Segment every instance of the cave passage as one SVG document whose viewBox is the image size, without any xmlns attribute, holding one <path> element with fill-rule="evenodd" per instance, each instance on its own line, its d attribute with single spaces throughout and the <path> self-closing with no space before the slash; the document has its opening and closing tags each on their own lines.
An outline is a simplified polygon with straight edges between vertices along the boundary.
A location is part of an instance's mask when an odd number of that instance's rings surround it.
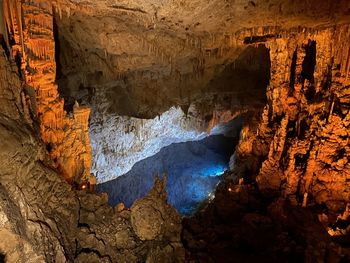
<svg viewBox="0 0 350 263">
<path fill-rule="evenodd" d="M 148 193 L 152 186 L 156 175 L 167 174 L 167 185 L 168 201 L 172 205 L 183 215 L 189 215 L 194 213 L 202 202 L 211 197 L 224 171 L 228 169 L 230 157 L 232 156 L 236 145 L 236 139 L 232 137 L 226 137 L 222 135 L 213 135 L 199 141 L 191 141 L 182 143 L 178 143 L 162 148 L 159 153 L 153 156 L 136 163 L 130 171 L 114 180 L 98 185 L 97 192 L 107 192 L 109 196 L 109 203 L 113 206 L 122 202 L 129 208 L 135 200 L 144 196 Z"/>
</svg>

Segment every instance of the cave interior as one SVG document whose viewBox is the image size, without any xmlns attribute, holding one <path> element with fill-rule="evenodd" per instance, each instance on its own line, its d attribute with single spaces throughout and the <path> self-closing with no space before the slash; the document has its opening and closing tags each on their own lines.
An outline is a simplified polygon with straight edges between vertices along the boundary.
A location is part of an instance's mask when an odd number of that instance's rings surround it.
<svg viewBox="0 0 350 263">
<path fill-rule="evenodd" d="M 149 0 L 0 0 L 0 262 L 298 262 L 350 262 L 350 43 L 350 2 L 346 0 L 296 0 L 256 0 L 252 1 L 204 0 L 159 1 Z"/>
</svg>

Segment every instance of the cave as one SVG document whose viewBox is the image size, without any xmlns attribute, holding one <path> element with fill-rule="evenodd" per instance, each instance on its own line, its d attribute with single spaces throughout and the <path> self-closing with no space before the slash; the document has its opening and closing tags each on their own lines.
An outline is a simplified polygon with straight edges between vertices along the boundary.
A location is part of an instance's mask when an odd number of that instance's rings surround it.
<svg viewBox="0 0 350 263">
<path fill-rule="evenodd" d="M 150 263 L 181 262 L 350 262 L 350 44 L 350 6 L 348 0 L 299 1 L 283 0 L 202 1 L 106 0 L 71 1 L 67 0 L 0 0 L 0 262 L 146 262 Z"/>
<path fill-rule="evenodd" d="M 110 206 L 114 206 L 120 203 L 124 203 L 126 207 L 130 207 L 136 200 L 145 196 L 151 189 L 156 175 L 165 175 L 167 183 L 168 202 L 176 208 L 181 215 L 190 215 L 197 211 L 201 204 L 212 199 L 216 188 L 225 171 L 229 170 L 229 164 L 230 158 L 233 154 L 235 146 L 235 138 L 221 135 L 212 135 L 199 141 L 194 141 L 172 144 L 161 149 L 158 153 L 135 164 L 129 172 L 113 180 L 97 185 L 97 191 L 108 193 Z"/>
</svg>

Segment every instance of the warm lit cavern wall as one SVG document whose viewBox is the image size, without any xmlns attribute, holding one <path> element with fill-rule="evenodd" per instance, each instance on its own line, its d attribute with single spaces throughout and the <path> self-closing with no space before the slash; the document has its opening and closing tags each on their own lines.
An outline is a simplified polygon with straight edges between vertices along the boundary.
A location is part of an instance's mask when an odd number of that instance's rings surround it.
<svg viewBox="0 0 350 263">
<path fill-rule="evenodd" d="M 36 1 L 32 2 L 26 1 L 12 1 L 4 0 L 3 4 L 4 18 L 10 40 L 8 47 L 11 51 L 20 69 L 20 76 L 26 83 L 26 99 L 35 119 L 37 115 L 40 125 L 40 133 L 55 167 L 56 167 L 67 180 L 79 182 L 83 178 L 87 178 L 90 176 L 91 159 L 91 150 L 88 133 L 88 121 L 90 110 L 86 107 L 75 106 L 73 112 L 68 116 L 64 110 L 64 101 L 60 98 L 57 90 L 56 79 L 55 45 L 53 31 L 53 26 L 52 5 L 43 1 Z"/>
<path fill-rule="evenodd" d="M 137 201 L 131 210 L 115 209 L 108 206 L 106 195 L 99 195 L 73 191 L 69 185 L 62 179 L 58 173 L 49 168 L 51 162 L 43 144 L 33 128 L 27 121 L 28 117 L 24 97 L 24 87 L 19 78 L 17 65 L 13 59 L 9 59 L 1 48 L 0 53 L 0 100 L 1 104 L 0 125 L 0 168 L 0 254 L 5 256 L 5 262 L 138 262 L 142 261 L 157 262 L 164 262 L 168 256 L 182 261 L 184 255 L 180 239 L 181 226 L 179 217 L 174 209 L 166 204 L 165 184 L 158 182 L 150 194 L 143 199 Z"/>
<path fill-rule="evenodd" d="M 335 23 L 341 22 L 349 11 L 348 1 L 300 1 L 263 1 L 224 1 L 220 0 L 206 1 L 92 1 L 76 1 L 60 0 L 56 2 L 55 17 L 57 28 L 57 36 L 59 51 L 59 73 L 62 84 L 62 93 L 72 105 L 75 99 L 88 99 L 101 90 L 106 94 L 109 100 L 100 102 L 106 104 L 104 112 L 122 115 L 152 118 L 164 112 L 174 105 L 188 106 L 198 98 L 206 94 L 210 95 L 218 90 L 230 92 L 240 99 L 248 100 L 254 105 L 254 100 L 235 86 L 249 90 L 254 89 L 257 81 L 263 81 L 252 77 L 262 57 L 257 52 L 249 54 L 256 59 L 249 59 L 249 56 L 241 57 L 246 47 L 242 46 L 241 38 L 264 34 L 267 38 L 289 33 L 285 29 L 304 27 L 330 26 Z M 231 63 L 238 68 L 238 72 L 231 72 L 231 85 L 213 83 Z M 235 84 L 245 81 L 244 86 Z"/>
<path fill-rule="evenodd" d="M 250 133 L 247 128 L 236 154 L 237 162 L 236 173 L 247 177 L 257 174 L 256 180 L 261 192 L 270 195 L 282 195 L 294 204 L 305 206 L 311 203 L 324 204 L 330 209 L 336 211 L 343 211 L 350 200 L 350 149 L 349 144 L 350 132 L 350 47 L 347 40 L 350 36 L 350 29 L 347 24 L 326 29 L 312 30 L 306 30 L 283 37 L 275 38 L 265 44 L 270 48 L 271 64 L 271 82 L 267 93 L 268 97 L 268 103 L 262 116 L 262 120 L 258 128 Z"/>
<path fill-rule="evenodd" d="M 264 47 L 230 48 L 234 44 L 232 39 L 228 41 L 225 51 L 216 48 L 212 51 L 202 45 L 200 37 L 195 37 L 190 41 L 186 35 L 179 37 L 173 32 L 172 36 L 160 31 L 146 30 L 143 21 L 135 22 L 134 13 L 120 13 L 120 9 L 110 8 L 92 16 L 90 11 L 74 6 L 62 8 L 58 3 L 55 16 L 58 29 L 58 33 L 61 74 L 60 82 L 61 92 L 67 102 L 72 102 L 76 99 L 91 107 L 90 134 L 92 146 L 93 163 L 92 170 L 100 182 L 112 179 L 127 172 L 136 162 L 151 156 L 168 144 L 203 138 L 211 128 L 220 122 L 225 122 L 250 109 L 261 108 L 265 102 L 265 89 L 268 82 L 269 70 L 268 52 Z M 103 30 L 93 29 L 80 21 L 92 20 L 100 20 L 106 25 Z M 156 35 L 162 39 L 149 41 L 150 35 Z M 129 23 L 136 23 L 137 28 L 134 33 Z M 101 30 L 102 39 L 94 33 Z M 207 34 L 203 39 L 211 45 Z M 237 83 L 238 88 L 232 88 L 232 83 Z M 148 19 L 150 15 L 145 15 L 144 19 Z M 133 117 L 149 119 L 138 119 Z"/>
<path fill-rule="evenodd" d="M 23 79 L 16 60 L 9 50 L 5 51 L 0 47 L 0 166 L 0 257 L 5 256 L 5 262 L 136 262 L 144 261 L 163 262 L 165 257 L 172 254 L 181 261 L 184 255 L 180 239 L 181 226 L 180 219 L 175 210 L 166 203 L 165 183 L 158 181 L 149 195 L 135 203 L 131 210 L 115 209 L 107 206 L 107 196 L 75 191 L 63 179 L 61 172 L 52 169 L 52 159 L 42 138 L 30 107 L 30 89 Z M 36 66 L 37 71 L 25 78 L 31 78 L 31 84 L 45 84 L 35 88 L 47 87 L 56 100 L 49 96 L 42 98 L 47 100 L 46 108 L 42 99 L 37 99 L 37 108 L 42 107 L 47 110 L 60 104 L 54 84 L 54 60 L 45 54 L 50 51 L 49 47 L 53 48 L 52 31 L 41 28 L 44 24 L 50 28 L 50 21 L 40 20 L 44 17 L 52 20 L 50 3 L 40 0 L 23 2 L 23 26 L 30 37 L 24 39 L 28 64 Z M 45 65 L 47 75 L 39 77 Z M 35 48 L 38 53 L 30 53 L 30 47 Z M 42 45 L 30 46 L 38 40 Z M 36 26 L 40 26 L 40 31 L 33 30 Z M 47 42 L 41 38 L 50 38 Z M 1 42 L 2 47 L 9 48 Z M 51 119 L 51 124 L 57 124 Z M 0 31 L 2 38 L 4 32 Z"/>
</svg>

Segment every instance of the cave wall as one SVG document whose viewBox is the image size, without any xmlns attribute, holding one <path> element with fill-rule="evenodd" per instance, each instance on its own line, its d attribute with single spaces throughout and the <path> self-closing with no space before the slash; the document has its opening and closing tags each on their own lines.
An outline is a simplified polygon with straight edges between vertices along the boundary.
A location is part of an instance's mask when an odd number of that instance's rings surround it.
<svg viewBox="0 0 350 263">
<path fill-rule="evenodd" d="M 214 193 L 216 186 L 222 178 L 221 176 L 228 168 L 229 159 L 234 151 L 238 137 L 234 138 L 221 135 L 213 135 L 199 141 L 171 144 L 170 146 L 162 148 L 158 153 L 135 164 L 129 172 L 113 180 L 97 185 L 97 192 L 108 192 L 109 199 L 109 203 L 113 206 L 121 202 L 125 204 L 126 207 L 130 207 L 134 201 L 145 196 L 152 187 L 154 179 L 157 175 L 163 174 L 167 174 L 167 190 L 169 203 L 176 208 L 179 213 L 183 215 L 190 215 L 195 212 L 199 205 Z"/>
<path fill-rule="evenodd" d="M 241 43 L 244 39 L 259 34 L 262 29 L 265 37 L 272 37 L 287 33 L 285 29 L 296 28 L 301 25 L 308 27 L 329 26 L 329 23 L 339 23 L 344 21 L 349 8 L 347 1 L 306 1 L 220 1 L 182 1 L 178 3 L 169 1 L 160 1 L 156 3 L 149 1 L 84 1 L 86 2 L 60 0 L 55 2 L 56 10 L 55 14 L 59 43 L 61 50 L 59 58 L 62 65 L 62 94 L 72 104 L 76 98 L 80 99 L 84 96 L 92 96 L 95 88 L 102 88 L 111 95 L 114 104 L 107 110 L 111 113 L 151 119 L 175 105 L 185 105 L 214 88 L 217 83 L 210 83 L 214 79 L 219 77 L 231 62 L 239 70 L 235 82 L 252 81 L 243 87 L 254 87 L 254 78 L 239 78 L 244 70 L 253 76 L 258 58 L 248 62 L 247 58 L 239 59 L 245 48 Z M 243 86 L 237 85 L 236 91 Z"/>
<path fill-rule="evenodd" d="M 57 37 L 59 49 L 58 60 L 61 70 L 59 79 L 60 93 L 64 98 L 68 108 L 76 100 L 92 108 L 89 131 L 92 147 L 92 171 L 100 182 L 108 181 L 127 172 L 135 163 L 156 153 L 163 147 L 173 143 L 199 139 L 208 134 L 218 123 L 226 123 L 239 115 L 248 111 L 262 108 L 266 101 L 266 89 L 269 79 L 269 52 L 264 46 L 252 46 L 246 47 L 239 45 L 231 38 L 225 40 L 225 47 L 209 49 L 204 45 L 210 45 L 210 37 L 184 36 L 179 39 L 173 35 L 166 36 L 167 40 L 161 39 L 148 43 L 148 33 L 142 30 L 142 21 L 136 22 L 137 31 L 128 30 L 131 14 L 124 14 L 118 22 L 105 16 L 114 9 L 100 10 L 94 15 L 84 9 L 78 9 L 73 5 L 62 9 L 58 3 L 56 8 L 55 19 L 57 26 Z M 91 31 L 95 20 L 103 21 L 104 27 L 98 36 Z M 149 33 L 158 35 L 158 31 Z"/>
<path fill-rule="evenodd" d="M 205 123 L 203 123 L 199 117 L 193 116 L 186 117 L 185 113 L 179 108 L 174 107 L 154 119 L 139 119 L 125 116 L 104 116 L 100 115 L 100 118 L 92 121 L 90 128 L 90 136 L 92 144 L 92 153 L 94 161 L 91 171 L 96 175 L 99 183 L 113 179 L 128 172 L 132 167 L 136 163 L 159 152 L 162 148 L 174 143 L 190 140 L 197 140 L 207 136 Z"/>
<path fill-rule="evenodd" d="M 61 94 L 65 99 L 67 109 L 72 109 L 75 99 L 92 109 L 90 121 L 90 136 L 92 140 L 93 170 L 100 182 L 114 178 L 128 170 L 136 161 L 154 154 L 163 146 L 168 145 L 162 139 L 168 135 L 157 132 L 146 134 L 142 123 L 153 123 L 158 126 L 163 126 L 162 131 L 168 131 L 167 123 L 156 123 L 156 117 L 166 112 L 174 106 L 181 106 L 185 114 L 190 105 L 197 103 L 196 111 L 200 112 L 197 121 L 205 123 L 207 118 L 216 118 L 215 105 L 223 106 L 220 112 L 230 111 L 230 115 L 234 116 L 250 110 L 260 110 L 266 102 L 266 87 L 269 82 L 270 73 L 269 52 L 262 44 L 269 40 L 282 37 L 286 39 L 290 33 L 297 34 L 308 28 L 312 30 L 348 21 L 349 5 L 347 1 L 306 1 L 196 1 L 160 1 L 156 3 L 148 1 L 85 1 L 85 2 L 61 0 L 54 2 L 54 12 L 58 52 L 56 56 L 59 68 L 58 79 Z M 184 136 L 184 140 L 196 139 L 197 135 L 188 137 L 182 129 L 176 128 L 179 136 Z M 160 138 L 156 146 L 145 146 L 147 140 L 155 140 Z M 134 148 L 124 143 L 132 138 L 136 141 Z M 113 127 L 136 127 L 133 131 Z M 200 107 L 198 103 L 203 97 L 207 98 Z M 179 142 L 178 138 L 174 137 L 173 142 Z M 217 95 L 222 97 L 216 102 Z M 209 124 L 208 130 L 214 126 Z M 190 119 L 188 126 L 192 127 Z M 140 120 L 128 118 L 135 117 Z"/>
<path fill-rule="evenodd" d="M 259 126 L 251 132 L 247 127 L 237 152 L 237 174 L 243 175 L 247 178 L 256 178 L 260 191 L 268 195 L 281 195 L 288 199 L 295 205 L 306 206 L 313 203 L 322 204 L 335 211 L 343 211 L 349 201 L 349 178 L 350 174 L 349 149 L 349 82 L 348 78 L 349 70 L 349 47 L 346 41 L 349 33 L 349 27 L 345 25 L 321 30 L 305 30 L 301 32 L 272 40 L 266 43 L 270 50 L 271 60 L 271 81 L 268 90 L 268 103 L 265 108 Z M 245 160 L 245 166 L 239 164 Z"/>
<path fill-rule="evenodd" d="M 69 166 L 71 153 L 75 159 L 72 162 L 84 160 L 87 145 L 76 145 L 82 142 L 83 133 L 87 134 L 87 110 L 78 106 L 74 108 L 73 117 L 68 117 L 63 110 L 63 102 L 57 94 L 57 87 L 54 82 L 55 78 L 54 48 L 52 29 L 51 3 L 39 1 L 7 2 L 17 9 L 17 15 L 22 18 L 16 21 L 24 21 L 23 28 L 19 30 L 18 25 L 13 19 L 11 11 L 6 18 L 12 21 L 6 24 L 11 30 L 15 30 L 16 43 L 24 42 L 25 54 L 21 45 L 5 46 L 6 50 L 0 49 L 0 99 L 1 103 L 0 124 L 0 251 L 1 257 L 10 262 L 137 262 L 141 261 L 162 262 L 170 254 L 175 253 L 173 258 L 184 258 L 184 252 L 180 240 L 181 225 L 180 219 L 175 210 L 166 203 L 165 182 L 157 180 L 154 187 L 145 199 L 140 199 L 129 211 L 120 207 L 114 209 L 107 205 L 107 196 L 72 189 L 66 182 L 67 176 L 60 168 L 46 145 L 53 142 L 54 153 L 59 148 L 65 170 L 71 168 L 74 176 L 76 166 Z M 18 58 L 25 58 L 25 64 L 19 62 Z M 74 152 L 76 146 L 81 148 Z M 37 117 L 37 111 L 42 114 Z M 57 141 L 57 137 L 64 141 Z"/>
<path fill-rule="evenodd" d="M 50 251 L 50 258 L 61 258 L 64 253 L 63 245 L 68 251 L 72 248 L 68 245 L 68 225 L 76 220 L 78 216 L 78 203 L 72 196 L 68 186 L 62 183 L 60 177 L 41 163 L 45 160 L 45 149 L 40 140 L 35 134 L 31 124 L 26 121 L 26 105 L 21 98 L 24 93 L 23 87 L 18 75 L 18 68 L 13 59 L 9 61 L 3 50 L 1 50 L 1 91 L 2 95 L 1 108 L 1 161 L 1 203 L 0 208 L 1 228 L 0 251 L 6 255 L 6 259 L 10 261 L 35 262 L 44 262 L 44 255 Z M 50 214 L 54 216 L 57 206 L 61 206 L 60 211 L 54 221 L 47 218 L 47 223 L 43 218 Z M 60 234 L 56 224 L 62 227 Z M 66 213 L 66 216 L 63 220 L 61 212 Z M 14 249 L 18 246 L 24 249 Z M 51 192 L 52 187 L 56 190 Z M 68 212 L 69 208 L 73 210 Z"/>
<path fill-rule="evenodd" d="M 143 100 L 139 101 L 130 90 L 132 83 L 125 85 L 122 91 L 116 86 L 109 84 L 94 86 L 90 99 L 88 97 L 82 98 L 83 102 L 88 104 L 92 109 L 89 132 L 91 140 L 93 164 L 92 171 L 97 177 L 99 182 L 110 180 L 127 172 L 136 162 L 153 155 L 158 152 L 161 148 L 174 143 L 197 140 L 209 135 L 212 129 L 219 124 L 227 123 L 241 114 L 261 109 L 266 101 L 266 89 L 269 73 L 269 60 L 267 48 L 251 47 L 244 50 L 235 63 L 228 64 L 223 71 L 209 82 L 212 84 L 202 87 L 208 91 L 198 94 L 198 98 L 183 98 L 183 102 L 170 101 L 166 99 L 171 93 L 167 90 L 170 86 L 165 83 L 160 87 L 155 87 L 155 92 L 148 90 L 145 85 L 141 90 L 144 96 L 151 104 L 147 106 Z M 122 108 L 133 109 L 134 103 L 138 106 L 152 107 L 152 111 L 146 116 L 152 115 L 159 102 L 163 111 L 150 119 L 132 117 L 136 113 L 130 112 L 124 112 Z M 141 82 L 145 79 L 141 74 L 136 80 Z M 184 90 L 193 91 L 192 87 L 183 86 Z M 151 101 L 160 95 L 161 100 L 157 102 Z M 199 78 L 197 82 L 202 83 L 204 78 Z M 171 107 L 165 111 L 164 107 Z M 81 95 L 87 94 L 81 91 Z M 141 113 L 138 108 L 136 112 Z M 102 75 L 101 79 L 106 80 Z"/>
<path fill-rule="evenodd" d="M 100 112 L 95 112 L 94 117 L 91 121 L 89 130 L 91 141 L 93 164 L 91 170 L 97 178 L 98 183 L 105 182 L 116 178 L 126 173 L 138 162 L 156 154 L 163 148 L 174 143 L 199 140 L 210 135 L 214 131 L 218 134 L 224 134 L 230 132 L 235 135 L 239 128 L 235 126 L 226 126 L 224 125 L 235 119 L 241 114 L 245 114 L 249 109 L 242 110 L 237 112 L 223 109 L 214 105 L 210 106 L 207 113 L 199 111 L 200 105 L 193 104 L 185 111 L 179 107 L 173 107 L 168 110 L 157 117 L 153 119 L 141 119 L 125 116 L 119 116 L 104 114 Z"/>
<path fill-rule="evenodd" d="M 17 64 L 20 78 L 26 82 L 26 98 L 28 109 L 31 113 L 30 119 L 34 120 L 35 124 L 39 122 L 39 128 L 42 140 L 45 143 L 53 164 L 67 180 L 80 182 L 80 181 L 90 177 L 91 157 L 91 150 L 88 133 L 88 120 L 90 112 L 90 108 L 75 105 L 73 112 L 70 116 L 64 110 L 64 102 L 58 93 L 56 80 L 55 44 L 53 30 L 53 26 L 52 5 L 43 1 L 4 1 L 2 8 L 5 14 L 4 18 L 7 29 L 9 33 L 9 39 L 7 49 L 11 52 Z"/>
</svg>

